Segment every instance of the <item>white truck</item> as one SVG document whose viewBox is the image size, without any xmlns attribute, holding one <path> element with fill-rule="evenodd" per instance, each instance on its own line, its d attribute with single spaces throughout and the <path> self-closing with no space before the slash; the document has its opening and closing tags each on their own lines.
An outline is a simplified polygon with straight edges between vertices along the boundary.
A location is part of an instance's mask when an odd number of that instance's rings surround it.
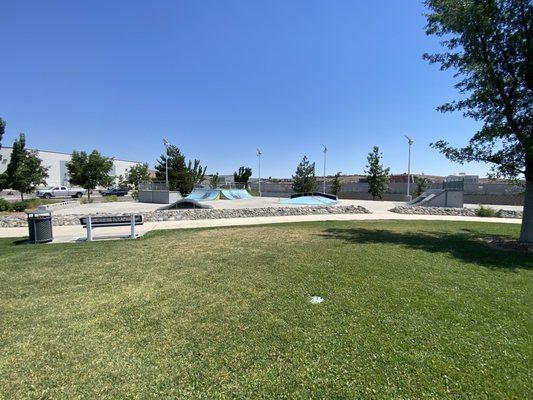
<svg viewBox="0 0 533 400">
<path fill-rule="evenodd" d="M 86 189 L 78 188 L 69 188 L 65 186 L 55 186 L 44 189 L 38 190 L 37 197 L 48 199 L 52 198 L 71 197 L 76 198 L 80 198 L 86 193 Z"/>
</svg>

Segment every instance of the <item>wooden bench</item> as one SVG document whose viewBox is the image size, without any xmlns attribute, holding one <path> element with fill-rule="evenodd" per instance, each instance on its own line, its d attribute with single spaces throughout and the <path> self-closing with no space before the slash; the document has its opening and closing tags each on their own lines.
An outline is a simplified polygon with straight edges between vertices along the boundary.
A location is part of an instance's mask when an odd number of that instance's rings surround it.
<svg viewBox="0 0 533 400">
<path fill-rule="evenodd" d="M 132 239 L 136 239 L 135 226 L 143 225 L 143 219 L 142 215 L 133 215 L 101 216 L 89 216 L 80 218 L 80 223 L 87 231 L 87 241 L 92 241 L 93 237 L 92 230 L 96 228 L 105 227 L 113 227 L 130 226 L 131 228 L 130 235 L 127 236 Z"/>
</svg>

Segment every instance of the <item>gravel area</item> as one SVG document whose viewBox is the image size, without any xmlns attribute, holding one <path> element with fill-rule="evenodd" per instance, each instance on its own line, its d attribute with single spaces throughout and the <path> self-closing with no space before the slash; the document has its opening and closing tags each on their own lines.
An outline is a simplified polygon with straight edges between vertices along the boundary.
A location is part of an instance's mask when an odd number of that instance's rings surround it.
<svg viewBox="0 0 533 400">
<path fill-rule="evenodd" d="M 258 217 L 281 216 L 307 215 L 318 214 L 367 214 L 371 212 L 364 207 L 352 205 L 346 206 L 334 206 L 326 207 L 322 206 L 316 207 L 308 206 L 295 208 L 291 207 L 239 208 L 241 209 L 204 209 L 182 210 L 162 210 L 136 213 L 143 215 L 143 219 L 148 222 L 190 220 Z M 0 227 L 25 227 L 27 223 L 25 215 L 15 214 L 9 215 L 0 215 Z M 53 225 L 76 225 L 80 224 L 79 218 L 88 214 L 71 215 L 53 214 Z M 114 215 L 131 215 L 128 213 L 96 213 L 91 215 L 107 216 Z"/>
<path fill-rule="evenodd" d="M 476 213 L 476 209 L 470 208 L 455 208 L 433 207 L 425 207 L 417 206 L 419 207 L 405 206 L 397 206 L 389 210 L 392 212 L 402 214 L 431 215 L 467 216 L 474 217 L 478 216 Z M 496 210 L 497 214 L 496 217 L 505 218 L 522 218 L 522 211 L 503 209 Z"/>
</svg>

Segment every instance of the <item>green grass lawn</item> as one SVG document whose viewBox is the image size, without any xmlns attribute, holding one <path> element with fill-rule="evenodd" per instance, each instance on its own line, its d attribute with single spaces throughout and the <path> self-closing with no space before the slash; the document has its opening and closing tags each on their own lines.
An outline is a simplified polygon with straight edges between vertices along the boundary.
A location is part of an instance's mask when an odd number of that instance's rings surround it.
<svg viewBox="0 0 533 400">
<path fill-rule="evenodd" d="M 362 221 L 314 223 L 154 232 L 139 240 L 45 245 L 23 245 L 11 240 L 0 240 L 0 398 L 325 398 L 413 398 L 533 398 L 533 335 L 533 256 L 514 251 L 493 249 L 478 239 L 488 236 L 518 237 L 519 225 L 460 222 L 391 222 Z M 326 301 L 315 306 L 308 302 L 311 295 L 322 295 Z"/>
</svg>

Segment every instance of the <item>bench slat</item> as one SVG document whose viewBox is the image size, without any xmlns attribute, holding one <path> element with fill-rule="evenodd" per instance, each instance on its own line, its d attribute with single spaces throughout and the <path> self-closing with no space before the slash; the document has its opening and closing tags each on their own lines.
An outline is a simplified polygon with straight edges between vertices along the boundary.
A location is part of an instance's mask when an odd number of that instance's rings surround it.
<svg viewBox="0 0 533 400">
<path fill-rule="evenodd" d="M 118 226 L 127 226 L 131 225 L 131 216 L 96 216 L 91 218 L 91 227 L 102 227 L 109 226 L 107 227 Z M 143 220 L 142 215 L 135 215 L 135 225 L 143 225 Z M 80 225 L 86 226 L 88 217 L 80 217 Z"/>
</svg>

